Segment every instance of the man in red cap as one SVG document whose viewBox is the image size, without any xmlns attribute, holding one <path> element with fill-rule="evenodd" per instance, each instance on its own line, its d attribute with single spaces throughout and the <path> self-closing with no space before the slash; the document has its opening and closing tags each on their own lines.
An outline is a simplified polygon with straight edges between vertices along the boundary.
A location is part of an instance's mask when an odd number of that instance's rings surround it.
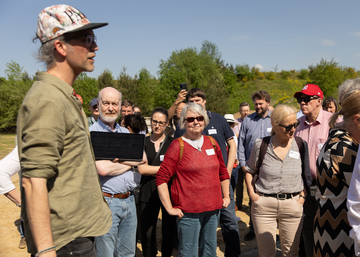
<svg viewBox="0 0 360 257">
<path fill-rule="evenodd" d="M 322 110 L 323 91 L 316 85 L 312 84 L 306 84 L 301 91 L 295 93 L 294 96 L 297 100 L 304 115 L 299 119 L 300 123 L 295 133 L 295 135 L 307 141 L 309 149 L 310 168 L 313 180 L 310 189 L 310 195 L 307 195 L 303 208 L 305 216 L 303 222 L 303 227 L 302 232 L 306 257 L 313 256 L 313 248 L 314 244 L 313 227 L 314 218 L 316 213 L 317 207 L 315 196 L 317 188 L 316 185 L 316 161 L 322 147 L 328 137 L 329 129 L 329 120 L 332 115 L 333 114 Z"/>
<path fill-rule="evenodd" d="M 39 15 L 36 37 L 42 44 L 39 50 L 39 59 L 45 63 L 47 72 L 36 72 L 37 80 L 32 86 L 24 99 L 19 111 L 17 123 L 17 131 L 19 158 L 21 166 L 22 182 L 21 192 L 22 202 L 22 217 L 24 218 L 26 239 L 29 253 L 33 256 L 49 257 L 74 256 L 96 257 L 94 238 L 105 234 L 110 228 L 112 223 L 111 212 L 103 197 L 95 164 L 87 121 L 83 111 L 81 101 L 74 91 L 72 84 L 81 72 L 89 72 L 94 70 L 95 54 L 98 48 L 93 30 L 107 25 L 107 23 L 91 23 L 83 13 L 69 5 L 56 5 L 45 8 Z"/>
</svg>

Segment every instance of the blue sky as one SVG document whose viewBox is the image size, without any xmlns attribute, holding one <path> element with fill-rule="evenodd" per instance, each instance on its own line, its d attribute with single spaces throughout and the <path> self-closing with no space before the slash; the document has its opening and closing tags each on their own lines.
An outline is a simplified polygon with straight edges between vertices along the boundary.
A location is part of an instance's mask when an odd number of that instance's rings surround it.
<svg viewBox="0 0 360 257">
<path fill-rule="evenodd" d="M 233 65 L 240 64 L 259 65 L 266 71 L 273 70 L 277 66 L 279 71 L 306 68 L 319 62 L 323 58 L 330 61 L 333 57 L 341 66 L 348 66 L 360 71 L 360 23 L 359 19 L 360 1 L 304 0 L 250 0 L 242 1 L 218 0 L 196 1 L 198 0 L 166 1 L 108 0 L 102 1 L 86 0 L 67 1 L 66 3 L 79 9 L 93 22 L 108 22 L 109 26 L 95 30 L 99 47 L 95 61 L 95 71 L 87 75 L 97 78 L 107 67 L 113 74 L 114 78 L 118 77 L 123 66 L 126 66 L 129 75 L 134 76 L 143 68 L 147 69 L 156 77 L 160 61 L 168 59 L 172 51 L 193 47 L 200 49 L 202 41 L 209 40 L 217 45 L 225 62 Z M 43 66 L 35 60 L 34 56 L 40 45 L 38 41 L 34 44 L 32 40 L 36 31 L 37 17 L 41 10 L 48 6 L 66 2 L 47 0 L 28 1 L 30 0 L 12 1 L 0 0 L 0 33 L 2 37 L 0 44 L 1 53 L 0 64 L 0 76 L 5 77 L 6 64 L 12 60 L 20 64 L 31 76 L 38 70 L 44 70 Z"/>
</svg>

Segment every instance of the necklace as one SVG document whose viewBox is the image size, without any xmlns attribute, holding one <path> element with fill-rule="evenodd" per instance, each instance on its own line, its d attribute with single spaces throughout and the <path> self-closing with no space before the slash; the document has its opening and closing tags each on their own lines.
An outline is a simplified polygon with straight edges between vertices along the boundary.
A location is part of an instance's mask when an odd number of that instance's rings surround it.
<svg viewBox="0 0 360 257">
<path fill-rule="evenodd" d="M 203 136 L 199 139 L 195 140 L 191 140 L 184 137 L 182 137 L 184 141 L 185 141 L 200 152 L 201 152 L 201 148 L 203 144 L 204 140 Z"/>
</svg>

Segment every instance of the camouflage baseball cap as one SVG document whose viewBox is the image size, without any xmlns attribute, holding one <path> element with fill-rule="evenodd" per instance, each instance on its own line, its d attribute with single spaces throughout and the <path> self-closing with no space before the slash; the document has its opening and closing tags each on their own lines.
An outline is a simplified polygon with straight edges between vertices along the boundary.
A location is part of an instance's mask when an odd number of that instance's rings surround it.
<svg viewBox="0 0 360 257">
<path fill-rule="evenodd" d="M 108 23 L 91 23 L 83 13 L 77 9 L 73 7 L 66 5 L 54 5 L 44 9 L 38 16 L 37 31 L 36 35 L 40 40 L 42 44 L 43 44 L 49 41 L 66 33 L 74 32 L 89 29 L 94 29 L 102 27 L 108 25 Z"/>
</svg>

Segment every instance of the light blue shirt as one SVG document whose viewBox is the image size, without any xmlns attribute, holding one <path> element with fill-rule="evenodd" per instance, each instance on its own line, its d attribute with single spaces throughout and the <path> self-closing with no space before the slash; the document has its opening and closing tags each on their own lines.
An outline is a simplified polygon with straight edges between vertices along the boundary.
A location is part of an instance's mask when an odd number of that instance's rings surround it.
<svg viewBox="0 0 360 257">
<path fill-rule="evenodd" d="M 134 181 L 134 175 L 131 168 L 129 170 L 122 174 L 115 176 L 99 176 L 102 188 L 102 191 L 110 194 L 114 194 L 125 193 L 132 190 L 136 187 L 136 183 Z M 130 133 L 126 128 L 121 127 L 116 123 L 114 132 L 109 126 L 102 122 L 99 118 L 97 123 L 93 124 L 89 129 L 90 133 L 92 131 L 106 132 L 115 133 Z"/>
<path fill-rule="evenodd" d="M 238 147 L 237 154 L 238 152 L 239 163 L 240 167 L 243 167 L 249 159 L 252 148 L 257 138 L 263 138 L 271 135 L 271 131 L 272 127 L 270 117 L 270 110 L 267 115 L 263 117 L 258 116 L 256 112 L 253 113 L 245 117 L 241 126 L 238 141 Z"/>
</svg>

